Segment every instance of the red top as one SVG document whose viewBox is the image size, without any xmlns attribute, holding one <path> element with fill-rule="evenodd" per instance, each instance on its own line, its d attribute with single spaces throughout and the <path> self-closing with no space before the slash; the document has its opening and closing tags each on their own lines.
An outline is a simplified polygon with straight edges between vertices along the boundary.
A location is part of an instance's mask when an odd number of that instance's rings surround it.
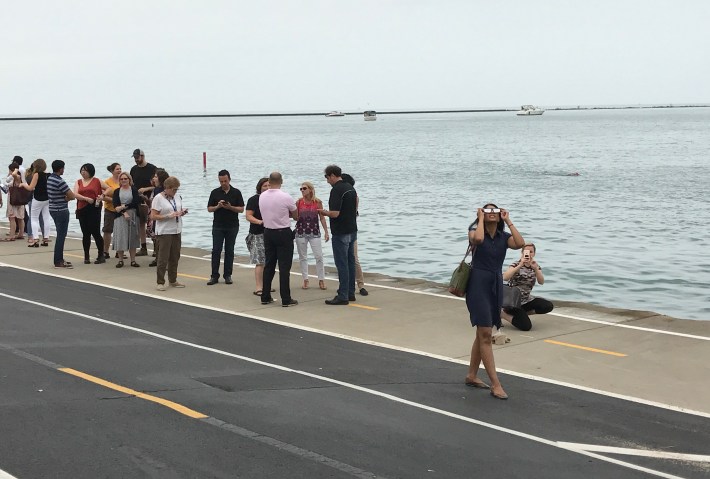
<svg viewBox="0 0 710 479">
<path fill-rule="evenodd" d="M 102 192 L 100 180 L 94 177 L 87 186 L 84 186 L 83 180 L 81 178 L 78 182 L 79 187 L 77 192 L 81 195 L 95 200 Z M 77 210 L 81 209 L 87 206 L 89 204 L 86 202 L 78 199 L 77 204 Z"/>
</svg>

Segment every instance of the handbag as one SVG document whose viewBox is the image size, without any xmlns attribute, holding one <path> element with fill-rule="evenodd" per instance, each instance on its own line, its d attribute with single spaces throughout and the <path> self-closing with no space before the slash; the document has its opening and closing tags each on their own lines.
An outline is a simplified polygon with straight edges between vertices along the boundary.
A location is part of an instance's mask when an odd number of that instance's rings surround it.
<svg viewBox="0 0 710 479">
<path fill-rule="evenodd" d="M 33 192 L 19 186 L 9 186 L 10 204 L 13 206 L 22 206 L 27 205 L 32 198 Z"/>
<path fill-rule="evenodd" d="M 503 285 L 503 297 L 502 308 L 517 308 L 521 307 L 521 299 L 522 295 L 520 290 L 518 287 L 507 284 Z"/>
<path fill-rule="evenodd" d="M 468 255 L 476 251 L 474 247 L 473 250 L 470 244 L 463 259 L 453 273 L 449 283 L 448 291 L 452 294 L 458 297 L 464 297 L 466 294 L 467 287 L 470 277 L 472 264 L 466 262 Z"/>
</svg>

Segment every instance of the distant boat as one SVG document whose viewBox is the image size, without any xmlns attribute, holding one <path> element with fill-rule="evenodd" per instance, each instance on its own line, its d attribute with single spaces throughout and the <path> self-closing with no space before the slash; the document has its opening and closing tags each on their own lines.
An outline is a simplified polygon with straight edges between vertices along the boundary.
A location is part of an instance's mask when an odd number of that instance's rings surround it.
<svg viewBox="0 0 710 479">
<path fill-rule="evenodd" d="M 545 110 L 532 105 L 522 105 L 520 110 L 515 114 L 521 116 L 538 116 L 544 114 Z"/>
<path fill-rule="evenodd" d="M 376 119 L 376 111 L 370 110 L 364 112 L 364 120 L 367 121 L 375 121 Z"/>
<path fill-rule="evenodd" d="M 329 117 L 341 117 L 346 116 L 345 114 L 339 111 L 332 111 L 324 116 Z"/>
</svg>

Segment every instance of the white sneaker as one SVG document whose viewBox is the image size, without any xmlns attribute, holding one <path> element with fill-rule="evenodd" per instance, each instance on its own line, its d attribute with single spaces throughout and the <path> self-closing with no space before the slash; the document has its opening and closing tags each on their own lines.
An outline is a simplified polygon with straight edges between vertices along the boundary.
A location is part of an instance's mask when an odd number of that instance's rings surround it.
<svg viewBox="0 0 710 479">
<path fill-rule="evenodd" d="M 156 288 L 159 291 L 166 291 L 166 289 L 167 289 L 165 284 L 158 284 Z"/>
<path fill-rule="evenodd" d="M 181 283 L 177 282 L 173 282 L 175 283 L 170 283 L 170 286 L 176 288 L 185 288 L 185 285 Z"/>
</svg>

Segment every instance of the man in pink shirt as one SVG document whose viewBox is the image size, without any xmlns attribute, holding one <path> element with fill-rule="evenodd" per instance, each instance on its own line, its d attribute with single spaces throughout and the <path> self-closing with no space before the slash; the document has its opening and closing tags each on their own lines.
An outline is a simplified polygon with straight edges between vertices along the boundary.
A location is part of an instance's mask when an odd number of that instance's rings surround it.
<svg viewBox="0 0 710 479">
<path fill-rule="evenodd" d="M 294 246 L 293 232 L 290 227 L 291 219 L 298 220 L 298 213 L 294 199 L 287 193 L 281 190 L 283 179 L 279 172 L 272 172 L 269 177 L 269 189 L 259 194 L 259 207 L 263 221 L 264 231 L 265 260 L 261 304 L 265 305 L 274 301 L 270 292 L 277 262 L 279 267 L 280 294 L 283 307 L 295 306 L 299 303 L 291 298 L 290 287 L 290 272 L 292 265 Z"/>
</svg>

